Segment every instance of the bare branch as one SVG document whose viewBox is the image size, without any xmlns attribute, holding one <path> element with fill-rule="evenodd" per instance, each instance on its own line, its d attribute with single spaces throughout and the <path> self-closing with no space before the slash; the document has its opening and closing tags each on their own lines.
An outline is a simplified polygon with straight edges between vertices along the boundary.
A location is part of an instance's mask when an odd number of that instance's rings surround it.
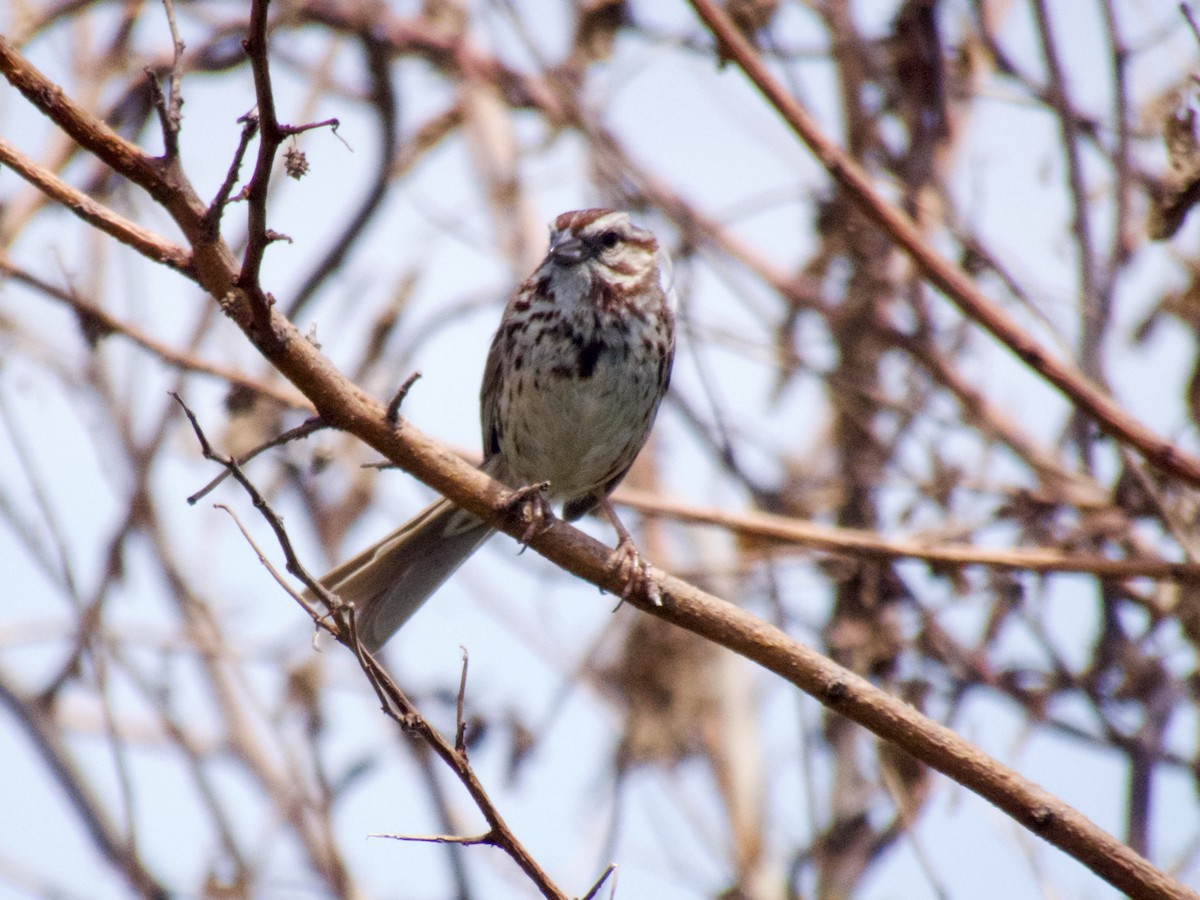
<svg viewBox="0 0 1200 900">
<path fill-rule="evenodd" d="M 6 140 L 0 137 L 0 165 L 6 165 L 31 184 L 68 209 L 81 219 L 152 260 L 190 277 L 194 277 L 190 253 L 113 212 L 32 161 Z"/>
<path fill-rule="evenodd" d="M 859 167 L 822 133 L 813 120 L 777 82 L 758 55 L 725 14 L 712 0 L 689 0 L 697 12 L 719 38 L 729 45 L 730 55 L 845 190 L 913 258 L 927 278 L 966 315 L 973 319 L 1095 420 L 1102 429 L 1137 450 L 1153 467 L 1200 487 L 1200 461 L 1151 431 L 1131 416 L 1108 395 L 1069 364 L 1051 356 L 1005 312 L 994 305 L 962 271 L 948 262 L 925 239 L 910 220 L 882 197 Z"/>
</svg>

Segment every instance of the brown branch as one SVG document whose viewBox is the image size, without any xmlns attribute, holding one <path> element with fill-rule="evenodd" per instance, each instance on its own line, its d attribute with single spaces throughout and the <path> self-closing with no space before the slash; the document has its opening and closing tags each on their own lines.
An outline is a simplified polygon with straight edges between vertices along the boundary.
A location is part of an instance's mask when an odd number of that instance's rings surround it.
<svg viewBox="0 0 1200 900">
<path fill-rule="evenodd" d="M 40 166 L 7 141 L 0 137 L 0 166 L 7 166 L 33 186 L 68 209 L 84 221 L 152 260 L 190 277 L 194 277 L 190 254 L 184 249 L 124 218 L 60 179 L 50 171 Z"/>
<path fill-rule="evenodd" d="M 593 900 L 599 893 L 605 883 L 617 870 L 617 865 L 614 863 L 609 865 L 581 900 Z M 611 895 L 615 897 L 616 889 L 615 879 Z"/>
<path fill-rule="evenodd" d="M 160 106 L 157 102 L 162 93 L 155 75 L 151 72 L 147 73 L 156 90 L 156 104 L 159 112 L 166 156 L 173 159 L 179 156 L 178 137 L 181 128 L 183 99 L 182 88 L 183 61 L 185 46 L 179 35 L 173 0 L 162 0 L 172 41 L 172 57 L 168 72 L 169 95 Z"/>
<path fill-rule="evenodd" d="M 903 538 L 886 539 L 870 531 L 824 525 L 766 513 L 745 513 L 698 507 L 663 496 L 620 487 L 613 496 L 614 501 L 649 515 L 665 516 L 680 521 L 718 526 L 739 534 L 806 546 L 824 551 L 846 553 L 881 559 L 909 558 L 918 559 L 940 566 L 964 566 L 973 565 L 1038 572 L 1079 572 L 1114 578 L 1144 577 L 1184 581 L 1200 581 L 1200 564 L 1152 559 L 1124 560 L 1092 555 L 1081 555 L 1048 548 L 997 549 Z"/>
<path fill-rule="evenodd" d="M 241 466 L 268 450 L 290 442 L 303 439 L 327 427 L 320 417 L 312 416 L 299 425 L 258 445 L 235 460 L 236 464 Z M 186 498 L 189 505 L 193 505 L 221 484 L 230 473 L 228 467 L 223 473 L 215 477 L 206 485 Z"/>
<path fill-rule="evenodd" d="M 469 657 L 466 647 L 462 646 L 462 666 L 456 704 L 455 751 L 465 759 L 467 757 L 466 722 L 464 713 Z"/>
<path fill-rule="evenodd" d="M 220 464 L 247 494 L 273 531 L 285 558 L 287 569 L 329 608 L 329 615 L 323 615 L 303 596 L 288 588 L 275 568 L 252 540 L 234 515 L 234 520 L 268 571 L 313 618 L 316 625 L 326 630 L 352 651 L 380 700 L 382 711 L 407 731 L 415 732 L 453 770 L 490 826 L 487 834 L 478 839 L 428 838 L 439 842 L 484 843 L 497 847 L 509 855 L 545 897 L 566 900 L 566 896 L 551 880 L 508 827 L 468 761 L 465 746 L 458 746 L 466 732 L 461 721 L 461 692 L 456 745 L 451 745 L 397 686 L 386 672 L 358 640 L 352 610 L 343 605 L 308 573 L 295 551 L 282 521 L 256 487 L 244 474 L 236 460 L 218 453 L 213 449 L 194 414 L 176 394 L 176 399 L 190 422 L 205 458 Z M 465 654 L 461 690 L 465 692 L 466 662 Z"/>
<path fill-rule="evenodd" d="M 278 149 L 285 137 L 276 116 L 273 91 L 268 62 L 268 0 L 252 0 L 247 37 L 242 41 L 253 75 L 257 102 L 255 110 L 259 141 L 255 169 L 245 189 L 247 212 L 247 242 L 239 273 L 234 283 L 246 293 L 257 334 L 264 335 L 269 331 L 270 309 L 274 301 L 264 293 L 260 283 L 259 276 L 266 248 L 272 239 L 267 226 L 267 202 L 272 170 Z"/>
<path fill-rule="evenodd" d="M 1026 364 L 1057 388 L 1072 404 L 1088 413 L 1106 433 L 1136 449 L 1154 468 L 1200 487 L 1200 458 L 1187 454 L 1136 420 L 1107 393 L 1084 376 L 1076 367 L 1051 355 L 1008 314 L 993 304 L 971 279 L 934 249 L 911 219 L 892 205 L 874 186 L 860 167 L 823 133 L 812 118 L 773 76 L 763 60 L 713 0 L 688 0 L 697 13 L 762 94 L 859 206 L 907 252 L 929 281 L 970 318 L 983 327 Z"/>
<path fill-rule="evenodd" d="M 762 665 L 830 707 L 989 800 L 1039 836 L 1075 857 L 1118 888 L 1135 897 L 1197 897 L 1058 799 L 992 759 L 960 736 L 738 607 L 651 568 L 642 591 L 631 594 L 627 603 L 722 645 Z M 154 162 L 76 108 L 0 38 L 0 70 L 38 106 L 117 171 L 145 187 L 176 217 L 193 247 L 201 280 L 267 359 L 312 400 L 317 411 L 330 425 L 346 430 L 465 509 L 518 538 L 526 529 L 509 514 L 514 494 L 405 422 L 401 429 L 388 422 L 385 408 L 348 381 L 273 307 L 253 309 L 245 292 L 233 289 L 239 270 L 224 244 L 206 239 L 197 224 L 205 211 L 179 173 L 164 177 Z M 529 545 L 561 567 L 615 594 L 626 586 L 610 549 L 563 522 L 531 538 Z M 1200 465 L 1169 448 L 1141 440 L 1147 454 L 1161 466 L 1194 480 Z M 878 200 L 863 178 L 839 155 L 823 156 L 829 166 L 867 200 Z M 452 746 L 436 744 L 439 754 L 473 792 L 482 789 Z M 964 276 L 935 257 L 924 263 L 940 285 L 961 289 Z M 727 28 L 724 37 L 742 65 L 750 54 L 740 36 Z M 386 674 L 362 651 L 369 677 L 392 688 Z M 929 255 L 929 249 L 905 230 L 913 227 L 900 219 L 910 252 Z M 1096 403 L 1088 384 L 1083 396 L 1104 412 L 1111 401 Z M 711 16 L 721 15 L 708 2 L 692 1 Z M 409 725 L 404 708 L 388 711 L 396 720 Z M 979 299 L 967 281 L 968 292 L 954 292 L 957 298 Z M 662 605 L 650 602 L 651 581 Z"/>
<path fill-rule="evenodd" d="M 105 804 L 89 788 L 87 778 L 71 757 L 69 750 L 60 737 L 59 728 L 54 721 L 53 708 L 37 698 L 20 693 L 8 673 L 0 671 L 0 702 L 21 724 L 27 737 L 37 746 L 40 757 L 47 763 L 67 798 L 76 810 L 99 852 L 123 874 L 132 889 L 141 897 L 165 900 L 172 895 L 165 887 L 159 884 L 138 858 L 134 847 L 121 836 L 121 827 L 105 815 Z"/>
<path fill-rule="evenodd" d="M 239 142 L 225 176 L 213 200 L 209 205 L 203 220 L 208 234 L 215 239 L 219 234 L 220 223 L 240 174 L 240 170 L 251 141 L 258 132 L 258 119 L 254 116 L 248 113 L 237 120 L 242 126 L 239 138 Z"/>
<path fill-rule="evenodd" d="M 388 421 L 394 425 L 398 424 L 400 416 L 400 411 L 405 399 L 413 386 L 422 376 L 421 371 L 413 371 L 404 381 L 390 400 L 386 408 L 386 414 Z"/>
<path fill-rule="evenodd" d="M 178 185 L 171 183 L 161 162 L 121 136 L 65 95 L 59 86 L 45 76 L 12 46 L 6 38 L 0 35 L 0 73 L 25 96 L 28 101 L 59 126 L 84 149 L 94 154 L 111 168 L 144 189 L 159 202 L 175 208 L 182 198 L 178 194 Z"/>
<path fill-rule="evenodd" d="M 1074 856 L 1106 880 L 1136 897 L 1197 897 L 1067 805 L 977 749 L 971 743 L 745 611 L 657 570 L 649 573 L 663 599 L 658 607 L 642 592 L 630 596 L 625 602 L 716 642 L 764 666 L 829 706 L 989 800 L 1039 836 Z M 408 424 L 399 430 L 389 426 L 385 409 L 335 373 L 326 360 L 272 309 L 273 329 L 293 335 L 276 361 L 282 372 L 309 393 L 328 422 L 349 432 L 462 507 L 519 539 L 526 528 L 509 514 L 514 494 Z M 560 523 L 529 540 L 529 545 L 560 567 L 617 595 L 626 582 L 613 562 L 612 550 L 567 524 Z"/>
<path fill-rule="evenodd" d="M 154 338 L 140 329 L 112 315 L 98 305 L 74 292 L 62 289 L 13 264 L 0 253 L 0 274 L 25 284 L 50 298 L 66 304 L 77 311 L 86 335 L 93 337 L 118 334 L 180 371 L 213 377 L 294 409 L 312 409 L 307 397 L 283 385 L 262 381 L 240 371 L 213 364 L 176 349 Z"/>
</svg>

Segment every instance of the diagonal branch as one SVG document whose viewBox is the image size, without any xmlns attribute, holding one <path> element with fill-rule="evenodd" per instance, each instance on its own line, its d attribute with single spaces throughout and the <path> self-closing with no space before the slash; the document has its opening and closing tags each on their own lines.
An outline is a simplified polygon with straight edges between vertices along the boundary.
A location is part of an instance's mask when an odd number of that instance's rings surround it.
<svg viewBox="0 0 1200 900">
<path fill-rule="evenodd" d="M 285 556 L 288 570 L 324 601 L 329 610 L 327 615 L 293 592 L 294 596 L 314 619 L 316 625 L 328 631 L 353 652 L 380 701 L 383 712 L 403 729 L 419 736 L 459 779 L 488 824 L 489 832 L 474 838 L 433 837 L 412 839 L 465 844 L 487 844 L 501 849 L 515 862 L 546 898 L 566 900 L 566 896 L 553 882 L 508 826 L 470 764 L 462 736 L 461 709 L 455 743 L 448 742 L 394 682 L 386 671 L 358 641 L 352 611 L 340 603 L 312 578 L 300 562 L 281 519 L 239 466 L 238 461 L 214 451 L 192 411 L 175 395 L 194 431 L 205 458 L 218 463 L 243 489 L 271 527 Z M 263 553 L 250 541 L 260 559 L 277 579 L 282 581 Z M 460 698 L 465 687 L 465 660 Z M 249 536 L 238 521 L 238 526 L 249 541 Z"/>
<path fill-rule="evenodd" d="M 34 162 L 6 140 L 0 137 L 0 166 L 7 166 L 46 196 L 58 202 L 84 221 L 130 247 L 147 258 L 186 275 L 191 275 L 191 259 L 187 251 L 133 222 L 126 219 L 60 179 L 53 173 Z"/>
<path fill-rule="evenodd" d="M 72 308 L 80 320 L 81 328 L 89 339 L 118 334 L 177 370 L 213 377 L 230 386 L 240 387 L 256 396 L 268 398 L 286 407 L 304 410 L 309 408 L 308 399 L 285 386 L 259 379 L 239 370 L 215 364 L 168 345 L 127 321 L 114 316 L 98 304 L 76 292 L 58 287 L 32 273 L 13 264 L 8 257 L 0 252 L 0 276 L 22 283 L 48 297 Z"/>
<path fill-rule="evenodd" d="M 742 609 L 653 568 L 627 602 L 637 608 L 722 645 L 760 664 L 831 708 L 984 797 L 1045 840 L 1064 850 L 1121 890 L 1135 897 L 1178 898 L 1200 896 L 1173 880 L 1069 806 L 978 749 L 957 734 Z M 82 111 L 0 38 L 0 71 L 40 109 L 116 171 L 147 189 L 176 219 L 192 246 L 201 281 L 262 354 L 310 400 L 323 420 L 350 433 L 463 508 L 519 539 L 526 527 L 508 514 L 515 494 L 406 422 L 390 422 L 385 407 L 350 382 L 272 305 L 253 310 L 245 291 L 238 289 L 239 268 L 225 243 L 207 236 L 200 226 L 205 210 L 179 170 L 162 166 Z M 611 549 L 563 522 L 531 539 L 528 545 L 560 567 L 614 594 L 621 594 L 625 581 Z M 906 218 L 890 229 L 907 237 L 906 247 L 921 259 L 931 277 L 959 300 L 980 297 L 963 275 L 935 256 L 914 234 Z M 1200 483 L 1200 463 L 1143 434 L 1139 447 L 1161 467 Z M 867 200 L 881 202 L 860 174 L 837 152 L 821 158 Z M 1081 392 L 1080 403 L 1093 410 L 1112 410 L 1112 401 L 1087 382 L 1066 385 Z M 741 37 L 731 31 L 725 38 L 739 62 L 752 57 Z M 719 16 L 707 2 L 692 0 L 697 7 Z M 661 595 L 661 606 L 651 602 L 650 592 Z M 1116 419 L 1125 427 L 1129 422 L 1121 411 Z M 888 209 L 887 222 L 898 215 Z"/>
<path fill-rule="evenodd" d="M 54 721 L 53 708 L 37 698 L 22 695 L 8 672 L 0 672 L 0 705 L 18 720 L 30 740 L 37 744 L 41 757 L 50 765 L 61 788 L 80 816 L 97 848 L 126 878 L 132 890 L 143 898 L 167 898 L 171 893 L 159 883 L 138 857 L 135 849 L 123 834 L 121 826 L 106 815 L 104 805 L 92 792 L 80 766 L 76 764 Z"/>
<path fill-rule="evenodd" d="M 994 305 L 969 277 L 934 249 L 910 218 L 882 196 L 859 166 L 820 130 L 816 123 L 772 74 L 763 60 L 714 0 L 690 0 L 693 8 L 757 88 L 863 211 L 909 254 L 928 280 L 962 311 L 1062 393 L 1076 407 L 1088 413 L 1107 434 L 1137 450 L 1156 469 L 1200 487 L 1200 458 L 1186 453 L 1138 421 L 1103 390 L 1072 365 L 1053 356 L 1002 309 Z"/>
</svg>

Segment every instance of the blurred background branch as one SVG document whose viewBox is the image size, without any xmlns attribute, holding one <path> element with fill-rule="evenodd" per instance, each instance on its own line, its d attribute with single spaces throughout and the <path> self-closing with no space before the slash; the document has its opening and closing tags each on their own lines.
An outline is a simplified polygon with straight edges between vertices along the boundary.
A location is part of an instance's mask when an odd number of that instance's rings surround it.
<svg viewBox="0 0 1200 900">
<path fill-rule="evenodd" d="M 255 177 L 234 164 L 256 114 L 245 11 L 220 4 L 17 3 L 5 12 L 6 72 L 27 58 L 61 88 L 36 100 L 75 140 L 11 92 L 0 113 L 0 556 L 9 580 L 0 603 L 0 730 L 13 815 L 0 828 L 0 882 L 19 894 L 256 896 L 294 890 L 329 896 L 526 897 L 530 885 L 484 849 L 360 840 L 367 833 L 477 835 L 487 830 L 451 775 L 385 722 L 349 654 L 313 652 L 309 630 L 223 517 L 182 502 L 212 478 L 167 393 L 181 392 L 221 452 L 240 457 L 303 422 L 313 411 L 205 297 L 249 250 L 263 292 L 365 390 L 382 401 L 419 368 L 404 416 L 454 446 L 476 446 L 479 371 L 503 298 L 543 251 L 543 223 L 561 210 L 597 204 L 628 208 L 670 248 L 684 334 L 674 382 L 652 442 L 627 482 L 647 558 L 767 620 L 1021 771 L 1186 884 L 1200 882 L 1196 694 L 1200 615 L 1193 460 L 1200 449 L 1194 124 L 1196 36 L 1176 7 L 1107 0 L 1082 5 L 906 0 L 878 4 L 728 0 L 714 35 L 682 3 L 429 0 L 403 7 L 356 0 L 303 0 L 259 9 L 278 122 L 340 124 L 276 136 L 280 150 Z M 548 878 L 582 893 L 610 861 L 620 863 L 620 893 L 660 897 L 894 896 L 998 896 L 1096 893 L 1095 876 L 995 820 L 986 804 L 721 648 L 606 599 L 498 537 L 389 650 L 389 671 L 440 732 L 456 730 L 461 644 L 472 653 L 463 717 L 472 766 Z M 429 494 L 344 434 L 324 431 L 257 455 L 246 467 L 312 569 L 344 557 L 418 507 Z M 748 62 L 753 78 L 802 110 L 831 150 L 814 161 L 735 68 Z M 83 148 L 99 140 L 166 211 Z"/>
</svg>

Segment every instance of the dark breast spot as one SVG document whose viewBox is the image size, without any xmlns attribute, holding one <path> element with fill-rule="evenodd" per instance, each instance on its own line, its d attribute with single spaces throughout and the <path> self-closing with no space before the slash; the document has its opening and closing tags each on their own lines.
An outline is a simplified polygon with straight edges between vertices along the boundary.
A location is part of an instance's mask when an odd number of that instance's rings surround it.
<svg viewBox="0 0 1200 900">
<path fill-rule="evenodd" d="M 585 379 L 591 378 L 600 357 L 606 348 L 605 344 L 597 339 L 579 346 L 578 369 L 579 377 Z"/>
</svg>

